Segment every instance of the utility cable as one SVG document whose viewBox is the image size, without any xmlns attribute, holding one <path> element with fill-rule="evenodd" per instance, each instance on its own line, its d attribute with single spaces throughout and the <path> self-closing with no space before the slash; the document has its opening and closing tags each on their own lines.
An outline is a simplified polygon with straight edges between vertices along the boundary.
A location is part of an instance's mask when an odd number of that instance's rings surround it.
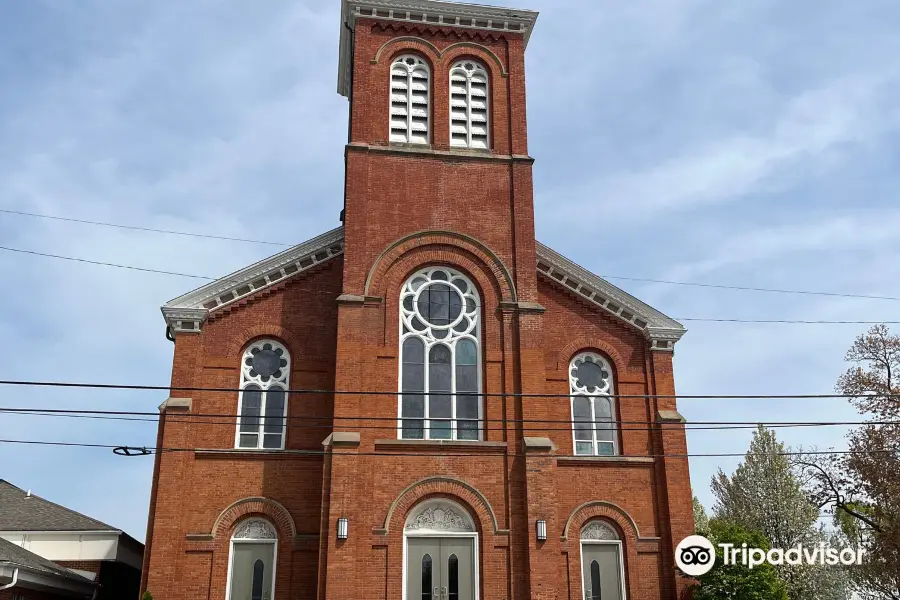
<svg viewBox="0 0 900 600">
<path fill-rule="evenodd" d="M 201 238 L 269 245 L 288 247 L 294 245 L 284 243 L 223 236 L 151 228 L 95 221 L 33 213 L 8 209 L 0 209 L 0 213 L 70 222 L 123 229 L 166 234 Z"/>
<path fill-rule="evenodd" d="M 26 380 L 0 380 L 0 385 L 34 387 L 106 389 L 155 391 L 237 393 L 244 390 L 238 388 L 229 388 L 190 386 L 173 386 L 74 382 Z M 785 394 L 781 395 L 759 394 L 730 395 L 714 394 L 703 395 L 663 394 L 609 394 L 604 396 L 616 399 L 720 399 L 724 400 L 739 399 L 832 399 L 861 397 L 866 394 L 823 394 Z M 494 397 L 550 399 L 555 398 L 570 398 L 582 396 L 584 394 L 562 393 L 541 394 L 535 393 L 495 392 L 460 392 L 451 393 L 459 398 L 463 396 L 485 398 Z M 310 389 L 286 389 L 285 393 L 299 395 L 345 395 L 368 396 L 398 396 L 404 394 L 413 394 L 422 392 L 384 391 L 357 391 Z M 880 398 L 900 398 L 899 394 L 875 394 Z"/>
<path fill-rule="evenodd" d="M 332 429 L 336 426 L 363 429 L 388 430 L 397 431 L 398 417 L 325 417 L 294 415 L 267 416 L 263 415 L 249 417 L 236 414 L 191 413 L 187 414 L 166 414 L 166 423 L 176 422 L 200 425 L 227 425 L 234 428 L 236 419 L 241 418 L 264 422 L 268 420 L 288 422 L 287 428 L 312 429 Z M 159 422 L 159 413 L 132 411 L 110 411 L 66 409 L 18 408 L 0 407 L 0 414 L 15 414 L 25 416 L 60 417 L 150 422 Z M 820 427 L 873 425 L 892 426 L 900 425 L 900 421 L 820 421 L 816 422 L 786 421 L 759 422 L 755 421 L 697 421 L 685 424 L 686 430 L 703 429 L 707 430 L 756 428 L 761 425 L 769 428 Z M 571 431 L 575 424 L 599 424 L 592 421 L 569 419 L 484 419 L 477 420 L 481 423 L 541 424 L 541 427 L 524 427 L 525 430 Z M 654 421 L 632 420 L 613 420 L 602 423 L 626 430 L 651 430 L 666 424 Z M 344 421 L 390 421 L 393 425 L 369 425 L 342 423 Z M 509 427 L 481 427 L 480 431 L 507 431 Z M 549 425 L 564 424 L 567 427 L 545 427 Z M 585 429 L 607 430 L 606 426 Z M 640 424 L 646 427 L 620 427 Z M 299 424 L 293 424 L 289 421 L 304 421 Z M 229 419 L 213 421 L 205 419 Z M 331 420 L 338 421 L 337 425 L 332 424 Z M 321 421 L 320 425 L 310 424 Z"/>
<path fill-rule="evenodd" d="M 900 301 L 900 297 L 849 293 L 770 288 L 678 281 L 608 275 L 599 275 L 602 279 L 623 280 L 638 282 L 719 289 L 772 293 L 810 295 L 849 298 Z M 19 253 L 110 267 L 192 278 L 214 280 L 219 278 L 144 268 L 127 265 L 78 258 L 15 248 L 0 245 L 0 250 Z M 238 241 L 256 242 L 258 241 L 235 239 Z M 217 237 L 215 236 L 199 236 L 203 237 Z"/>
<path fill-rule="evenodd" d="M 489 432 L 503 432 L 512 429 L 531 432 L 538 431 L 608 431 L 612 429 L 616 431 L 655 431 L 670 425 L 666 423 L 639 421 L 610 421 L 602 422 L 571 420 L 563 427 L 545 425 L 516 427 L 479 427 L 476 431 Z M 184 423 L 199 427 L 220 426 L 235 427 L 239 417 L 248 422 L 283 421 L 285 429 L 310 431 L 321 430 L 332 430 L 337 426 L 327 423 L 316 424 L 291 422 L 288 416 L 234 416 L 226 421 L 207 420 L 213 415 L 193 414 L 189 415 L 166 415 L 165 423 Z M 705 425 L 701 423 L 685 423 L 685 431 L 705 430 L 710 431 L 752 430 L 761 425 L 770 429 L 809 428 L 863 425 L 876 425 L 899 426 L 900 421 L 886 421 L 882 422 L 832 422 L 810 423 L 733 423 L 725 422 L 715 425 Z M 83 414 L 72 414 L 68 412 L 26 411 L 10 409 L 0 409 L 0 413 L 37 417 L 78 418 L 84 419 L 158 423 L 160 418 Z M 391 431 L 396 432 L 401 428 L 396 425 L 343 424 L 339 426 L 362 430 Z M 422 425 L 421 429 L 445 431 L 446 427 Z M 548 423 L 541 420 L 532 420 L 528 423 Z M 298 420 L 306 420 L 300 416 L 292 416 Z M 498 418 L 489 422 L 502 422 Z M 358 421 L 369 421 L 366 417 Z M 389 419 L 396 423 L 398 419 Z M 478 422 L 485 423 L 486 419 Z"/>
<path fill-rule="evenodd" d="M 257 452 L 267 452 L 267 458 L 290 458 L 296 456 L 349 456 L 353 457 L 366 456 L 422 457 L 429 458 L 470 457 L 474 456 L 484 458 L 484 454 L 459 452 L 455 453 L 439 452 L 398 452 L 394 451 L 376 452 L 361 452 L 289 449 L 268 451 L 264 449 Z M 159 450 L 149 446 L 121 446 L 123 445 L 37 440 L 0 439 L 0 443 L 68 447 L 97 448 L 126 451 L 138 451 L 137 455 L 157 454 Z M 712 458 L 745 457 L 750 454 L 745 453 L 700 453 L 633 455 L 617 455 L 613 458 Z M 891 449 L 876 449 L 864 451 L 845 450 L 813 451 L 795 451 L 771 453 L 782 456 L 839 455 L 855 455 L 893 453 Z M 164 447 L 161 452 L 188 452 L 226 455 L 241 452 L 240 448 L 217 449 Z M 526 453 L 516 452 L 512 453 L 497 454 L 497 457 L 528 457 Z M 555 455 L 556 458 L 571 458 L 567 455 Z"/>
</svg>

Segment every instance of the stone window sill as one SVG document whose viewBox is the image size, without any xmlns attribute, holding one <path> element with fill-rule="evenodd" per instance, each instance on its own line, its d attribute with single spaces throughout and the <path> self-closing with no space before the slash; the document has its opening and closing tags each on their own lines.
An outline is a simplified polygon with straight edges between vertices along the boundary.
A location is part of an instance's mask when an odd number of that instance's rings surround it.
<svg viewBox="0 0 900 600">
<path fill-rule="evenodd" d="M 608 465 L 652 465 L 655 461 L 654 457 L 631 456 L 557 456 L 557 466 L 564 466 Z"/>
<path fill-rule="evenodd" d="M 392 439 L 382 439 L 374 441 L 376 452 L 402 451 L 406 452 L 437 453 L 448 450 L 460 451 L 476 453 L 495 453 L 502 454 L 507 450 L 507 443 L 500 441 L 470 441 L 448 440 L 414 440 Z"/>
<path fill-rule="evenodd" d="M 260 450 L 229 448 L 224 449 L 198 449 L 194 450 L 194 454 L 195 458 L 212 458 L 235 459 L 260 460 L 287 459 L 285 458 L 321 458 L 322 450 L 312 449 L 305 451 L 296 452 L 292 450 Z"/>
</svg>

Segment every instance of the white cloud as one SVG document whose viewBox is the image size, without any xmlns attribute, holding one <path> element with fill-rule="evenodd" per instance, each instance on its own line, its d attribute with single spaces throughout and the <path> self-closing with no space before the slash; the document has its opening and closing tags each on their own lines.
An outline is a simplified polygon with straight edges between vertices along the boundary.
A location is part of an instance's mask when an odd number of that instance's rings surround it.
<svg viewBox="0 0 900 600">
<path fill-rule="evenodd" d="M 570 207 L 584 215 L 597 215 L 580 220 L 579 227 L 589 227 L 597 220 L 658 220 L 664 213 L 691 210 L 709 205 L 732 202 L 752 192 L 785 185 L 796 185 L 799 175 L 837 160 L 855 144 L 861 144 L 894 131 L 900 123 L 896 113 L 881 111 L 882 96 L 897 79 L 892 72 L 839 78 L 820 88 L 805 91 L 785 101 L 765 131 L 734 132 L 722 138 L 683 149 L 679 155 L 643 170 L 605 172 L 567 187 L 545 190 L 540 197 L 566 198 Z"/>
</svg>

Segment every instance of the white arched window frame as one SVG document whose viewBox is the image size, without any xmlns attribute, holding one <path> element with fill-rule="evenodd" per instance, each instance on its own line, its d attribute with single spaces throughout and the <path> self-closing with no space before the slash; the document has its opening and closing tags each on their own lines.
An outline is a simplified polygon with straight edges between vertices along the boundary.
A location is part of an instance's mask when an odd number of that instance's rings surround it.
<svg viewBox="0 0 900 600">
<path fill-rule="evenodd" d="M 260 340 L 249 345 L 243 354 L 241 364 L 241 378 L 238 405 L 238 419 L 234 447 L 244 449 L 275 450 L 284 449 L 290 368 L 290 356 L 286 348 L 275 340 Z"/>
<path fill-rule="evenodd" d="M 398 414 L 398 438 L 405 439 L 479 440 L 483 439 L 482 371 L 480 299 L 474 284 L 464 274 L 447 267 L 433 267 L 422 270 L 410 277 L 402 287 L 399 300 L 400 352 Z"/>
<path fill-rule="evenodd" d="M 607 360 L 598 354 L 590 352 L 583 352 L 574 357 L 569 367 L 570 398 L 573 427 L 573 448 L 576 455 L 610 456 L 618 454 L 616 423 L 615 385 L 612 370 Z"/>
<path fill-rule="evenodd" d="M 390 73 L 390 142 L 428 144 L 430 137 L 430 70 L 428 64 L 420 57 L 413 55 L 401 55 L 392 62 Z"/>
<path fill-rule="evenodd" d="M 271 523 L 265 520 L 256 518 L 250 518 L 239 523 L 232 536 L 229 551 L 228 577 L 226 584 L 226 597 L 230 600 L 239 600 L 232 597 L 232 587 L 235 582 L 235 562 L 236 556 L 235 547 L 244 544 L 250 544 L 271 545 L 271 550 L 266 557 L 269 560 L 263 560 L 264 566 L 271 568 L 271 574 L 266 577 L 270 582 L 271 587 L 265 595 L 266 600 L 274 599 L 276 569 L 277 565 L 277 550 L 278 542 L 276 529 Z"/>
<path fill-rule="evenodd" d="M 489 149 L 489 80 L 487 71 L 479 62 L 472 60 L 460 60 L 453 65 L 450 72 L 450 110 L 451 146 L 484 149 Z"/>
</svg>

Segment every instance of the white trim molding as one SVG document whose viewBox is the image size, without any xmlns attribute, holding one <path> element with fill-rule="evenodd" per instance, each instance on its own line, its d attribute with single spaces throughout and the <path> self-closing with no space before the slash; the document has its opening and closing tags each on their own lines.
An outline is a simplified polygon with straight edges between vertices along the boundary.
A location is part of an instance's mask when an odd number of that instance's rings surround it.
<svg viewBox="0 0 900 600">
<path fill-rule="evenodd" d="M 167 324 L 174 333 L 199 333 L 209 314 L 342 254 L 344 250 L 344 228 L 340 227 L 201 287 L 166 303 L 161 309 Z M 649 342 L 651 350 L 672 352 L 675 344 L 687 331 L 682 324 L 566 258 L 543 244 L 536 242 L 537 272 L 547 277 L 640 331 Z"/>
<path fill-rule="evenodd" d="M 342 254 L 344 250 L 344 235 L 343 226 L 335 229 L 203 286 L 168 302 L 161 309 L 167 324 L 174 333 L 199 333 L 209 314 L 233 303 Z"/>
<path fill-rule="evenodd" d="M 435 0 L 342 0 L 342 7 L 337 92 L 349 98 L 351 92 L 352 48 L 352 37 L 358 18 L 373 18 L 381 20 L 480 30 L 496 32 L 510 32 L 523 34 L 526 46 L 538 16 L 536 11 L 504 8 Z"/>
<path fill-rule="evenodd" d="M 541 243 L 536 242 L 537 271 L 555 281 L 619 319 L 640 330 L 650 343 L 651 350 L 674 351 L 674 345 L 687 331 L 683 325 L 598 276 L 590 272 Z"/>
</svg>

